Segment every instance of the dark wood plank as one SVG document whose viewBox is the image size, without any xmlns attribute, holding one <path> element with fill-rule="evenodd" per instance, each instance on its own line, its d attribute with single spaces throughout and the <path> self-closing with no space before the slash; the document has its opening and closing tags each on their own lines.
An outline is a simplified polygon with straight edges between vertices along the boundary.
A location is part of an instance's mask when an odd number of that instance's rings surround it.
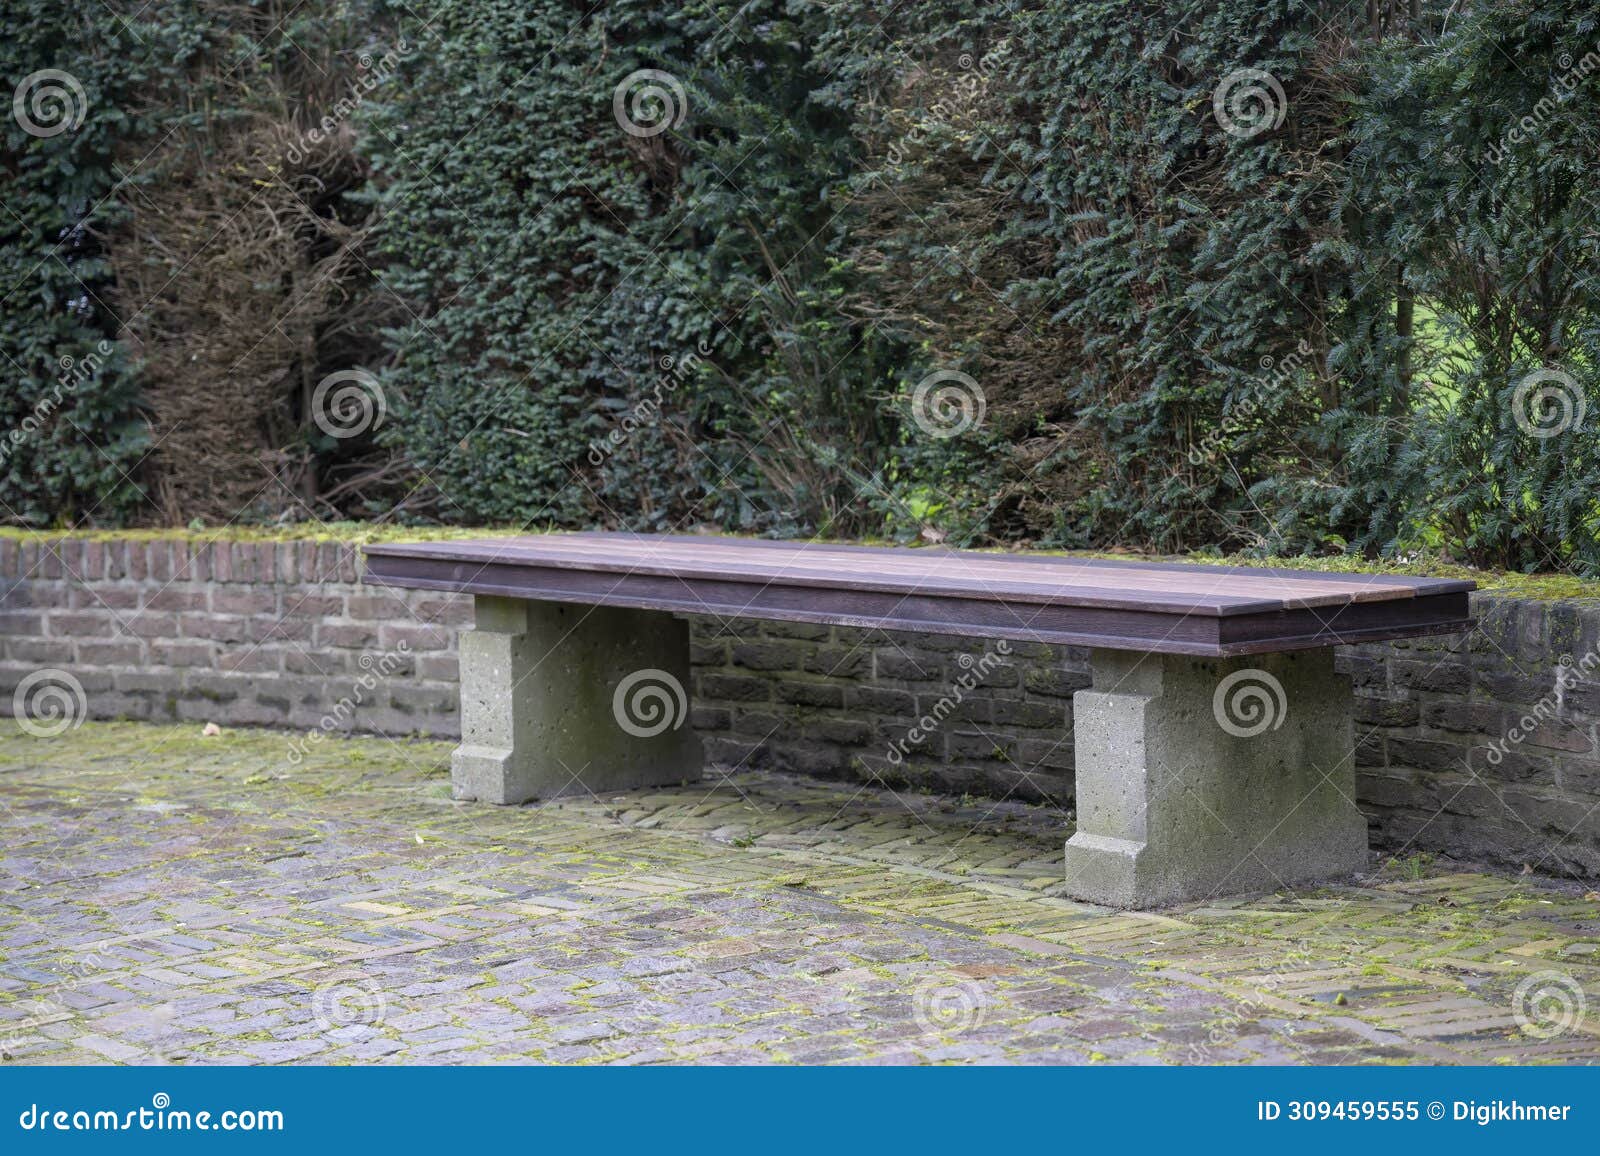
<svg viewBox="0 0 1600 1156">
<path fill-rule="evenodd" d="M 1156 608 L 1169 612 L 1209 614 L 1253 613 L 1268 609 L 1343 605 L 1352 601 L 1377 601 L 1472 589 L 1471 583 L 1377 575 L 1327 575 L 1315 572 L 1278 571 L 1262 574 L 1246 568 L 1143 564 L 1068 558 L 1025 558 L 985 552 L 820 546 L 683 536 L 646 538 L 612 535 L 560 534 L 523 538 L 372 547 L 369 554 L 399 553 L 465 561 L 515 560 L 527 564 L 619 573 L 674 575 L 694 579 L 737 579 L 821 588 L 911 592 L 1049 603 L 1067 599 L 1093 604 Z"/>
<path fill-rule="evenodd" d="M 368 547 L 366 581 L 387 585 L 738 618 L 769 618 L 899 630 L 1210 656 L 1257 653 L 1462 629 L 1469 625 L 1467 596 L 1473 584 L 1412 578 L 1377 589 L 1346 581 L 1335 594 L 1319 582 L 1313 595 L 1297 594 L 1316 572 L 1278 571 L 1264 588 L 1246 568 L 1188 567 L 947 551 L 846 547 L 811 554 L 803 545 L 681 536 L 655 539 L 595 533 Z M 1163 578 L 1136 584 L 1130 571 L 1153 571 Z M 968 557 L 983 559 L 982 578 L 973 578 Z M 1243 584 L 1251 594 L 1228 593 Z"/>
</svg>

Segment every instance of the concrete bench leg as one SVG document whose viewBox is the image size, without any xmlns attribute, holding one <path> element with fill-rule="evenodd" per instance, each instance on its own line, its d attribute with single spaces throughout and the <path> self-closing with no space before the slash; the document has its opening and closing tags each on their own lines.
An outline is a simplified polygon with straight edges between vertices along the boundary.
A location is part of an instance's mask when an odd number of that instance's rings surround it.
<svg viewBox="0 0 1600 1156">
<path fill-rule="evenodd" d="M 687 623 L 664 612 L 520 600 L 481 595 L 474 598 L 475 628 L 462 634 L 460 651 L 462 741 L 451 760 L 454 798 L 508 804 L 560 796 L 677 783 L 699 778 L 703 768 L 701 742 L 689 724 L 689 635 Z"/>
<path fill-rule="evenodd" d="M 1366 869 L 1367 823 L 1355 806 L 1351 689 L 1347 678 L 1334 672 L 1331 648 L 1229 659 L 1215 659 L 1097 650 L 1092 653 L 1093 687 L 1074 696 L 1078 828 L 1066 845 L 1067 890 L 1083 900 L 1127 908 L 1146 908 L 1328 879 Z"/>
</svg>

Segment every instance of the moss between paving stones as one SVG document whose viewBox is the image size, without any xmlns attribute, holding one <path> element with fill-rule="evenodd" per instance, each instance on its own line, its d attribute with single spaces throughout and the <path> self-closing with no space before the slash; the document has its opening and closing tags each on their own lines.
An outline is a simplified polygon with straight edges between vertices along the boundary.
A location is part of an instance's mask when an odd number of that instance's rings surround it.
<svg viewBox="0 0 1600 1156">
<path fill-rule="evenodd" d="M 447 745 L 366 739 L 331 740 L 290 766 L 289 733 L 243 730 L 203 738 L 196 727 L 92 722 L 52 739 L 32 738 L 0 720 L 0 774 L 15 805 L 0 816 L 17 901 L 0 909 L 0 950 L 24 981 L 18 999 L 57 1000 L 65 1010 L 0 1062 L 488 1062 L 789 1062 L 872 1059 L 894 1062 L 1595 1063 L 1600 1043 L 1592 1021 L 1536 1025 L 1516 994 L 1531 976 L 1600 999 L 1600 902 L 1571 886 L 1421 862 L 1298 893 L 1226 898 L 1157 915 L 1101 911 L 1018 886 L 1019 873 L 1057 881 L 1062 818 L 1048 809 L 1000 803 L 1016 830 L 998 831 L 994 814 L 970 815 L 876 791 L 766 776 L 536 807 L 478 808 L 435 799 Z M 349 993 L 353 1022 L 326 1023 L 331 992 Z"/>
<path fill-rule="evenodd" d="M 1332 573 L 1375 574 L 1471 579 L 1485 591 L 1522 599 L 1547 602 L 1577 600 L 1600 601 L 1600 581 L 1559 574 L 1487 571 L 1436 558 L 1376 562 L 1352 555 L 1327 556 L 1151 555 L 1112 551 L 1029 550 L 1029 554 L 1123 561 L 1145 560 L 1210 565 L 1304 569 Z M 470 527 L 378 525 L 370 523 L 341 522 L 216 528 L 32 530 L 0 526 L 0 539 L 23 542 L 67 539 L 93 541 L 277 542 L 285 541 L 347 542 L 358 546 L 385 542 L 428 541 L 514 536 L 546 531 L 554 527 Z M 813 544 L 894 544 L 883 540 L 861 539 L 845 542 L 816 539 Z"/>
</svg>

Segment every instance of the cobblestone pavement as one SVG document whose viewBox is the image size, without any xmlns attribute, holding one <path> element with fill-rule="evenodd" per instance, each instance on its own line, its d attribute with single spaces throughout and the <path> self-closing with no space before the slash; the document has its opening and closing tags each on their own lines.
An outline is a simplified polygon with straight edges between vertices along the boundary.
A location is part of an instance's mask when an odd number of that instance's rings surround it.
<svg viewBox="0 0 1600 1156">
<path fill-rule="evenodd" d="M 1371 876 L 1312 891 L 1220 901 L 1154 914 L 1115 914 L 1059 895 L 1064 818 L 1048 810 L 737 773 L 674 789 L 511 809 L 450 802 L 446 743 L 339 739 L 311 745 L 290 733 L 91 723 L 53 739 L 0 730 L 0 1045 L 9 1063 L 550 1062 L 1593 1063 L 1600 1053 L 1600 897 L 1574 886 L 1413 861 L 1374 864 Z"/>
</svg>

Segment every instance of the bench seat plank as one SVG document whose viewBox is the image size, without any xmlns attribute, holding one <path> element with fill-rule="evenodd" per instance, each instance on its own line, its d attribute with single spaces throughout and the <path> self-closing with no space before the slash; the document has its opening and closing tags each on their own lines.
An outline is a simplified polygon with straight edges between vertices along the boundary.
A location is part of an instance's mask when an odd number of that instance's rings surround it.
<svg viewBox="0 0 1600 1156">
<path fill-rule="evenodd" d="M 731 617 L 769 618 L 1218 657 L 1459 630 L 1470 623 L 1467 602 L 1471 581 L 1007 554 L 927 548 L 863 547 L 696 536 L 644 536 L 610 533 L 563 533 L 367 547 L 367 581 L 395 586 Z"/>
</svg>

